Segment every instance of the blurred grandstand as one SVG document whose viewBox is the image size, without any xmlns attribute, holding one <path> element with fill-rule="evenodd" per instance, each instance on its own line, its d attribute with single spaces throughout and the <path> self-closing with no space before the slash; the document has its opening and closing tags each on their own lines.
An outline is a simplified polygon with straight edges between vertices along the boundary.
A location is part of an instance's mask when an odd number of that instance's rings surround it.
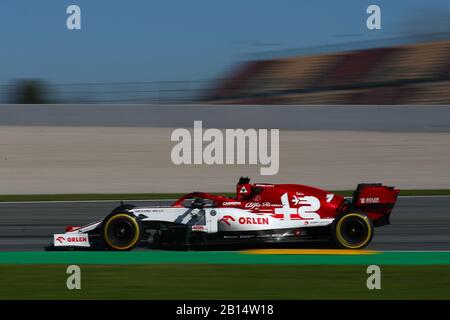
<svg viewBox="0 0 450 320">
<path fill-rule="evenodd" d="M 293 49 L 289 51 L 261 53 L 239 64 L 225 77 L 214 80 L 180 81 L 120 82 L 101 83 L 91 82 L 52 84 L 40 79 L 23 79 L 0 86 L 0 103 L 178 103 L 247 104 L 389 104 L 450 104 L 450 33 L 436 33 L 400 38 L 383 39 L 382 43 L 370 41 L 312 48 Z"/>
<path fill-rule="evenodd" d="M 342 51 L 338 52 L 260 59 L 243 63 L 224 80 L 220 81 L 206 98 L 207 102 L 229 104 L 450 104 L 450 41 L 443 40 L 412 44 Z"/>
</svg>

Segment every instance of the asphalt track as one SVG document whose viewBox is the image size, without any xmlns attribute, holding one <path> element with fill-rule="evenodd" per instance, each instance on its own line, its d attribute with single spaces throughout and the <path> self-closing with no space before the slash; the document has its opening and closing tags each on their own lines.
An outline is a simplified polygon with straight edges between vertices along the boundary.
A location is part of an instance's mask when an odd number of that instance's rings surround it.
<svg viewBox="0 0 450 320">
<path fill-rule="evenodd" d="M 52 234 L 62 232 L 65 225 L 82 225 L 103 217 L 120 203 L 116 201 L 95 201 L 93 202 L 66 202 L 0 203 L 0 251 L 41 251 L 48 244 Z M 376 229 L 374 239 L 368 249 L 377 250 L 450 250 L 450 196 L 433 196 L 431 197 L 400 197 L 391 217 L 392 224 Z M 167 205 L 170 201 L 126 201 L 140 206 L 147 205 L 153 206 L 162 205 Z"/>
</svg>

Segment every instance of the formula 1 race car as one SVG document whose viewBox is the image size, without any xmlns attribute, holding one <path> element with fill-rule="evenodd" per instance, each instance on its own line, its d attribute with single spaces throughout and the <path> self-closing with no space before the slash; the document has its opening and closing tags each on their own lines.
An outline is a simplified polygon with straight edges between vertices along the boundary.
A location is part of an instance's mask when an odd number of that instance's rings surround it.
<svg viewBox="0 0 450 320">
<path fill-rule="evenodd" d="M 102 220 L 80 227 L 68 226 L 65 233 L 54 235 L 51 249 L 80 248 L 119 250 L 131 250 L 139 244 L 164 245 L 188 245 L 254 243 L 287 243 L 311 240 L 325 240 L 340 248 L 359 249 L 368 245 L 373 237 L 375 227 L 389 224 L 390 215 L 400 190 L 378 184 L 359 184 L 351 200 L 339 195 L 309 186 L 293 184 L 251 184 L 250 179 L 241 177 L 236 187 L 236 197 L 221 196 L 200 192 L 187 193 L 168 207 L 136 207 L 132 205 L 122 205 L 116 208 Z"/>
</svg>

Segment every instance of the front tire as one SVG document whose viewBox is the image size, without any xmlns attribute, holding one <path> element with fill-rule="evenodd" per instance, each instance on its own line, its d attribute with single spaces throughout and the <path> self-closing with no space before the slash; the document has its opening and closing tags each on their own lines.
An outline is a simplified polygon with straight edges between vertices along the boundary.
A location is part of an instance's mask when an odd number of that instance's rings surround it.
<svg viewBox="0 0 450 320">
<path fill-rule="evenodd" d="M 125 211 L 115 211 L 104 219 L 102 229 L 102 235 L 106 245 L 110 249 L 120 251 L 124 251 L 131 250 L 139 244 L 142 234 L 142 226 L 138 219 L 133 215 Z"/>
<path fill-rule="evenodd" d="M 361 249 L 367 246 L 372 240 L 374 232 L 374 228 L 370 219 L 364 214 L 360 213 L 350 212 L 337 217 L 333 222 L 332 227 L 332 239 L 339 248 L 350 249 Z"/>
</svg>

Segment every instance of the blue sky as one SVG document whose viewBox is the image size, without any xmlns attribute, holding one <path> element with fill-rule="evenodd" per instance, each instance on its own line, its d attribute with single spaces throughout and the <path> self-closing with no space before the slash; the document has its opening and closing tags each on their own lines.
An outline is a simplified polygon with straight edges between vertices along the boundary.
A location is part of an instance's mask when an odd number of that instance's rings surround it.
<svg viewBox="0 0 450 320">
<path fill-rule="evenodd" d="M 209 79 L 222 75 L 234 63 L 258 52 L 387 38 L 448 27 L 450 4 L 449 0 L 400 0 L 380 1 L 350 0 L 318 0 L 312 1 L 288 0 L 110 0 L 0 0 L 0 36 L 2 43 L 0 50 L 0 85 L 18 78 L 43 78 L 53 83 L 176 80 Z M 369 31 L 366 27 L 366 9 L 369 4 L 379 4 L 382 10 L 382 31 Z M 82 12 L 82 31 L 70 31 L 66 29 L 66 7 L 71 4 L 80 5 Z"/>
</svg>

